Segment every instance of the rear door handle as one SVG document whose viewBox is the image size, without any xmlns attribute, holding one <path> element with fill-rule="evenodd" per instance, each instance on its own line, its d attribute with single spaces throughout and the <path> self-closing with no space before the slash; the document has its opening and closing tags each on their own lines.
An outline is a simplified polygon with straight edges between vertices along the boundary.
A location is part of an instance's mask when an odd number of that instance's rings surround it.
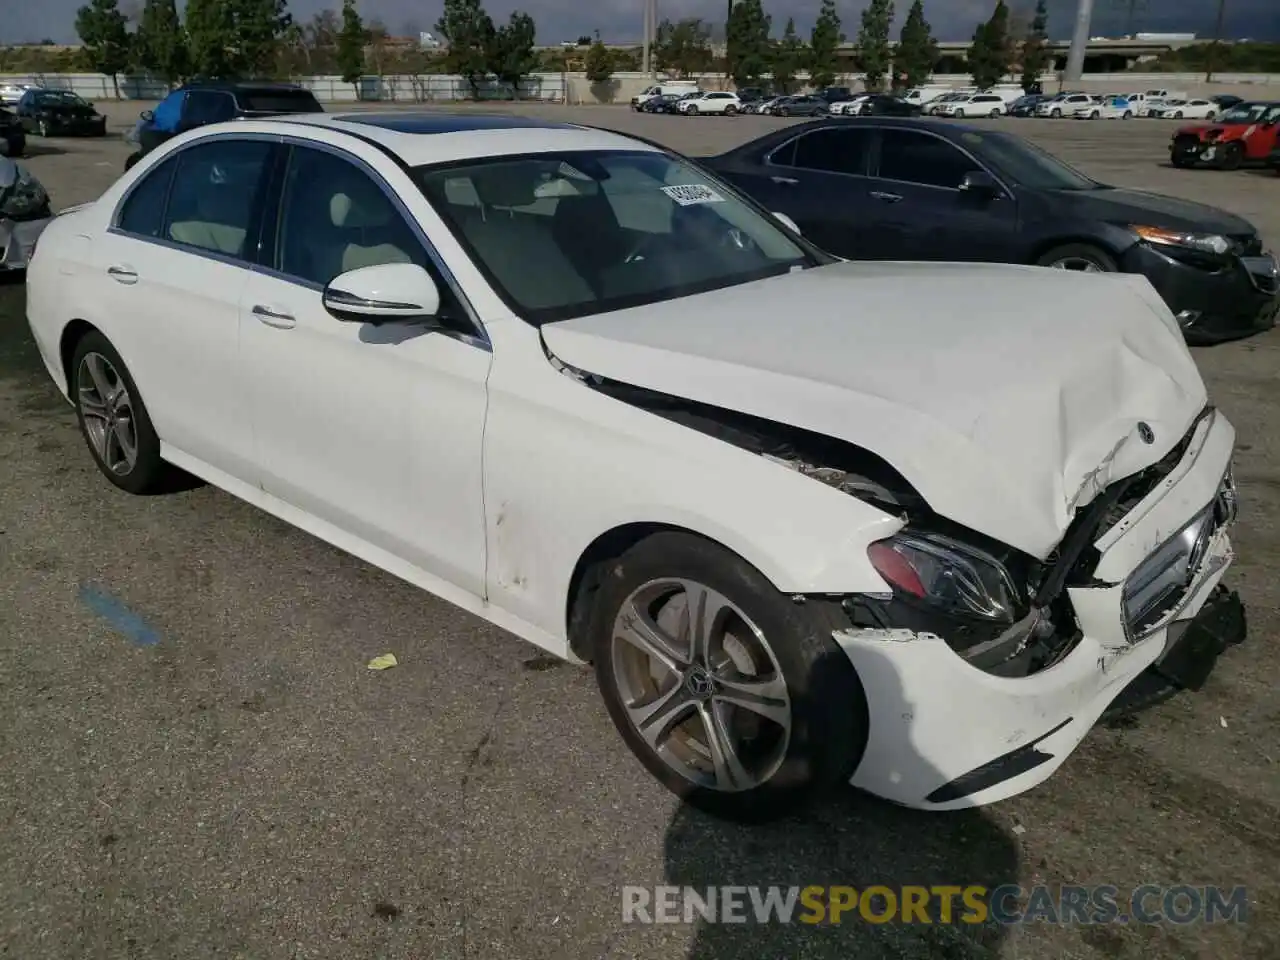
<svg viewBox="0 0 1280 960">
<path fill-rule="evenodd" d="M 878 191 L 870 191 L 870 197 L 890 203 L 895 203 L 900 201 L 904 198 L 900 195 Z"/>
<path fill-rule="evenodd" d="M 113 265 L 107 268 L 107 274 L 117 282 L 124 284 L 133 284 L 137 282 L 138 278 L 137 272 L 128 266 L 118 265 Z"/>
<path fill-rule="evenodd" d="M 252 310 L 253 315 L 261 322 L 269 326 L 284 329 L 293 328 L 296 324 L 296 319 L 291 315 L 263 305 L 255 305 Z"/>
<path fill-rule="evenodd" d="M 795 185 L 799 182 L 797 179 L 788 177 L 775 175 L 770 177 L 771 181 L 776 184 L 789 185 Z"/>
</svg>

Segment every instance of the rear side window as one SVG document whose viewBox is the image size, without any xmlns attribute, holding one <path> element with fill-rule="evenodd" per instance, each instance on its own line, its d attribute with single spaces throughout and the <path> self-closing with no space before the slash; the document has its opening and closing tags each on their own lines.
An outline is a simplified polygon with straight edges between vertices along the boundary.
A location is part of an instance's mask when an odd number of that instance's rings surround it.
<svg viewBox="0 0 1280 960">
<path fill-rule="evenodd" d="M 242 109 L 247 112 L 260 113 L 308 113 L 323 112 L 323 108 L 311 92 L 304 90 L 293 91 L 265 90 L 243 90 L 237 94 Z"/>
<path fill-rule="evenodd" d="M 129 194 L 122 207 L 117 222 L 117 228 L 135 235 L 154 238 L 161 236 L 167 200 L 177 165 L 177 158 L 169 158 L 145 175 Z"/>
<path fill-rule="evenodd" d="M 826 172 L 865 175 L 871 135 L 870 130 L 850 128 L 828 128 L 804 135 L 798 139 L 790 165 L 807 169 Z"/>
</svg>

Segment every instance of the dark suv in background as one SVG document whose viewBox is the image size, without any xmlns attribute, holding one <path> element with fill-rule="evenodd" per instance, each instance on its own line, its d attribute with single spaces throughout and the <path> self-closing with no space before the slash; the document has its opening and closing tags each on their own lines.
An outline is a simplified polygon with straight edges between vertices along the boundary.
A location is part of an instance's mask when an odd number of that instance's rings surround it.
<svg viewBox="0 0 1280 960">
<path fill-rule="evenodd" d="M 253 118 L 285 114 L 325 112 L 310 90 L 293 84 L 244 81 L 193 81 L 173 91 L 154 109 L 142 112 L 133 137 L 140 148 L 126 159 L 125 170 L 129 170 L 145 155 L 178 134 L 203 125 L 243 118 Z"/>
<path fill-rule="evenodd" d="M 22 155 L 26 146 L 26 137 L 21 122 L 16 115 L 0 106 L 0 154 L 9 157 L 18 157 Z"/>
</svg>

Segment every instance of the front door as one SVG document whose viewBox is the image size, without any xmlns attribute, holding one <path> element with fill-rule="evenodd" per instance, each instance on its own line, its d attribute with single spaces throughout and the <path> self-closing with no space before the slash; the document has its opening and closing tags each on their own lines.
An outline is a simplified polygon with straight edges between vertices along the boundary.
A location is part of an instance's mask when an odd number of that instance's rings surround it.
<svg viewBox="0 0 1280 960">
<path fill-rule="evenodd" d="M 1011 262 L 1017 260 L 1017 205 L 1012 196 L 980 196 L 959 189 L 966 174 L 984 170 L 971 156 L 943 138 L 930 133 L 897 127 L 881 129 L 874 179 L 868 185 L 868 194 L 873 203 L 868 219 L 875 234 L 876 259 Z"/>
<path fill-rule="evenodd" d="M 483 595 L 485 555 L 481 457 L 490 354 L 480 341 L 408 323 L 364 324 L 336 320 L 322 305 L 322 289 L 335 276 L 358 267 L 410 261 L 432 270 L 424 240 L 393 196 L 387 180 L 361 159 L 301 145 L 292 145 L 284 175 L 279 218 L 265 261 L 272 271 L 253 274 L 241 297 L 241 352 L 251 385 L 256 454 L 264 491 L 345 534 L 476 595 Z M 444 314 L 462 315 L 438 274 Z M 343 546 L 370 559 L 360 542 Z M 403 189 L 415 189 L 401 173 Z"/>
</svg>

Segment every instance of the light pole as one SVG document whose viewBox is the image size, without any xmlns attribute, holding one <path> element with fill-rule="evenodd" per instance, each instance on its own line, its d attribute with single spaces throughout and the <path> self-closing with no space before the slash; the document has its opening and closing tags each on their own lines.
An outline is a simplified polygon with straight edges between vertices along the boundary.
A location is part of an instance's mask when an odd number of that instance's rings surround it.
<svg viewBox="0 0 1280 960">
<path fill-rule="evenodd" d="M 1088 44 L 1093 0 L 1078 0 L 1078 5 L 1075 24 L 1064 75 L 1064 83 L 1079 82 L 1083 72 L 1085 54 Z"/>
<path fill-rule="evenodd" d="M 1206 59 L 1206 72 L 1205 83 L 1211 83 L 1220 41 L 1221 42 L 1226 0 L 1219 0 L 1213 40 L 1208 49 Z"/>
</svg>

